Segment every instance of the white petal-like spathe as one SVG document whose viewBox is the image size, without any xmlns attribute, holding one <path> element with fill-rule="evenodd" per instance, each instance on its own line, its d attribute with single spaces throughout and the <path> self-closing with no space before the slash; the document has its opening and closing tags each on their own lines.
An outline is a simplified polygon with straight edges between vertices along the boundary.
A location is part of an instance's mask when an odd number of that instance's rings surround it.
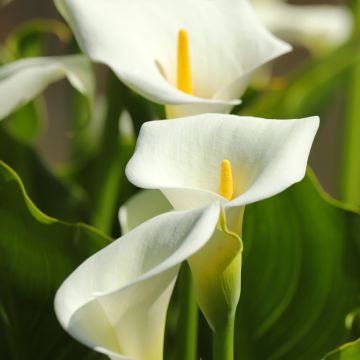
<svg viewBox="0 0 360 360">
<path fill-rule="evenodd" d="M 115 359 L 161 360 L 166 311 L 180 264 L 203 247 L 212 235 L 216 227 L 219 216 L 219 204 L 215 203 L 207 208 L 184 212 L 170 212 L 154 218 L 138 227 L 88 259 L 67 278 L 56 294 L 55 305 L 56 314 L 63 327 L 74 337 L 86 345 Z"/>
<path fill-rule="evenodd" d="M 198 305 L 208 322 L 211 328 L 216 332 L 224 326 L 229 319 L 235 315 L 236 308 L 240 297 L 241 283 L 242 243 L 238 237 L 231 235 L 217 229 L 212 237 L 201 250 L 188 259 L 194 281 L 194 286 Z"/>
<path fill-rule="evenodd" d="M 106 0 L 55 0 L 57 6 L 72 28 L 82 49 L 92 59 L 109 65 L 124 83 L 149 99 L 164 104 L 195 104 L 196 110 L 188 109 L 185 111 L 225 111 L 233 106 L 246 87 L 249 73 L 266 62 L 290 50 L 289 46 L 271 35 L 260 23 L 246 0 Z M 180 29 L 186 29 L 189 35 L 191 68 L 194 97 L 176 89 L 176 71 L 177 35 Z"/>
<path fill-rule="evenodd" d="M 232 166 L 234 181 L 234 199 L 228 203 L 222 198 L 226 206 L 242 206 L 275 195 L 304 177 L 310 149 L 319 125 L 319 117 L 313 117 L 295 120 L 274 120 L 218 114 L 204 114 L 196 116 L 168 121 L 155 121 L 146 123 L 142 126 L 135 151 L 126 168 L 126 174 L 130 181 L 138 187 L 150 189 L 160 189 L 176 209 L 187 209 L 205 205 L 222 197 L 218 195 L 220 179 L 220 165 L 223 159 L 228 159 Z"/>
<path fill-rule="evenodd" d="M 0 67 L 0 120 L 6 117 L 13 111 L 29 102 L 42 92 L 47 86 L 66 77 L 73 87 L 90 99 L 92 99 L 94 93 L 95 83 L 93 72 L 90 63 L 84 56 L 76 55 L 70 55 L 72 56 L 29 58 L 17 61 Z"/>
<path fill-rule="evenodd" d="M 158 190 L 143 190 L 133 196 L 126 202 L 122 205 L 119 211 L 119 220 L 123 234 L 130 231 L 146 221 L 156 216 L 173 210 L 173 208 L 164 195 Z"/>
<path fill-rule="evenodd" d="M 251 0 L 257 13 L 269 30 L 285 40 L 303 45 L 315 51 L 322 47 L 339 45 L 345 41 L 351 33 L 353 23 L 353 19 L 350 10 L 343 6 L 321 5 L 300 5 L 288 4 L 284 1 L 258 0 Z"/>
<path fill-rule="evenodd" d="M 240 240 L 235 236 L 229 235 L 222 231 L 216 230 L 205 246 L 199 251 L 188 259 L 191 269 L 193 275 L 197 301 L 199 306 L 210 325 L 213 330 L 221 327 L 228 317 L 234 314 L 240 296 L 241 278 L 241 255 L 242 245 Z M 140 192 L 127 201 L 120 209 L 119 214 L 120 223 L 123 231 L 127 232 L 149 219 L 162 213 L 170 211 L 173 209 L 169 202 L 159 190 L 145 190 Z M 242 221 L 244 208 L 233 207 L 226 209 L 226 221 L 228 226 L 240 237 L 242 232 Z M 226 293 L 222 290 L 226 288 Z"/>
</svg>

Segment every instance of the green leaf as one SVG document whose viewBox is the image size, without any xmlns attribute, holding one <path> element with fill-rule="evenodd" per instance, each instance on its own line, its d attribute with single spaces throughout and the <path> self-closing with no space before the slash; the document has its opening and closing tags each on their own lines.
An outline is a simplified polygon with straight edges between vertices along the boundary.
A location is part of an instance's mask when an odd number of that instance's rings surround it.
<svg viewBox="0 0 360 360">
<path fill-rule="evenodd" d="M 245 214 L 243 239 L 244 247 L 243 285 L 236 326 L 236 359 L 259 360 L 318 360 L 331 350 L 345 342 L 353 340 L 354 329 L 345 328 L 345 317 L 359 307 L 360 281 L 360 215 L 347 209 L 326 196 L 310 174 L 301 182 L 278 196 L 247 207 Z"/>
<path fill-rule="evenodd" d="M 40 158 L 36 152 L 30 145 L 22 143 L 3 128 L 1 123 L 0 128 L 0 159 L 12 167 L 19 174 L 28 190 L 30 196 L 43 211 L 52 216 L 63 219 L 73 221 L 81 219 L 83 221 L 87 219 L 87 209 L 84 202 L 84 197 L 82 193 L 54 175 L 44 162 Z"/>
<path fill-rule="evenodd" d="M 40 212 L 27 195 L 20 179 L 14 171 L 2 162 L 0 162 L 0 286 L 0 322 L 1 336 L 0 342 L 2 359 L 36 359 L 40 360 L 57 359 L 101 359 L 101 356 L 81 346 L 70 338 L 61 328 L 54 315 L 53 306 L 54 295 L 61 282 L 85 259 L 108 244 L 110 239 L 102 235 L 92 228 L 82 224 L 71 224 L 59 221 Z"/>
<path fill-rule="evenodd" d="M 327 355 L 325 357 L 323 360 L 356 360 L 360 359 L 360 340 L 358 340 L 344 345 L 333 351 Z"/>
</svg>

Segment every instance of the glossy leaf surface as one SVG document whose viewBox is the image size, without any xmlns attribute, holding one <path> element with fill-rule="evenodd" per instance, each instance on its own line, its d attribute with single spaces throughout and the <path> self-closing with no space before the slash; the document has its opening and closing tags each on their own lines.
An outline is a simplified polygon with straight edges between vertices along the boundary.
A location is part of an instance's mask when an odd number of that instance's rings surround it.
<svg viewBox="0 0 360 360">
<path fill-rule="evenodd" d="M 109 239 L 99 233 L 94 229 L 82 224 L 70 224 L 48 217 L 38 210 L 28 197 L 19 178 L 14 171 L 0 161 L 0 220 L 1 224 L 0 241 L 0 282 L 1 286 L 0 305 L 0 326 L 2 335 L 0 340 L 1 354 L 7 359 L 59 359 L 80 358 L 87 359 L 94 358 L 92 354 L 72 340 L 61 329 L 56 320 L 53 308 L 54 293 L 68 274 L 83 260 L 109 243 Z"/>
</svg>

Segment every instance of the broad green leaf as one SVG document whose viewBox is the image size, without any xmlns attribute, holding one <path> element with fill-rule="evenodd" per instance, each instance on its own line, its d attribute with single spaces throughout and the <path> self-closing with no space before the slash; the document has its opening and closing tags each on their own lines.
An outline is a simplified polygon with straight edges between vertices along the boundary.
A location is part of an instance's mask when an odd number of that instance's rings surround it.
<svg viewBox="0 0 360 360">
<path fill-rule="evenodd" d="M 278 196 L 247 207 L 245 214 L 243 239 L 244 243 L 244 258 L 242 294 L 238 310 L 236 340 L 236 359 L 259 360 L 318 360 L 331 350 L 345 342 L 353 340 L 353 329 L 346 329 L 345 324 L 346 316 L 359 307 L 360 281 L 360 215 L 344 208 L 334 201 L 326 197 L 312 176 L 307 176 L 303 181 Z"/>
<path fill-rule="evenodd" d="M 322 360 L 356 360 L 360 359 L 360 340 L 358 340 L 353 342 L 342 345 L 342 346 L 326 355 L 324 359 Z"/>
<path fill-rule="evenodd" d="M 14 171 L 2 162 L 0 162 L 0 286 L 1 290 L 0 299 L 1 357 L 5 359 L 36 359 L 40 360 L 57 359 L 101 359 L 99 355 L 93 353 L 79 345 L 64 332 L 56 320 L 53 309 L 53 300 L 55 292 L 63 280 L 83 261 L 92 254 L 108 244 L 110 239 L 102 235 L 92 228 L 81 224 L 70 224 L 49 217 L 41 212 L 32 202 L 26 192 L 20 179 Z"/>
<path fill-rule="evenodd" d="M 19 174 L 28 190 L 30 196 L 41 209 L 49 215 L 71 221 L 87 219 L 87 205 L 85 202 L 84 194 L 80 191 L 56 176 L 40 158 L 34 149 L 29 144 L 24 144 L 6 131 L 0 124 L 0 159 L 8 164 Z"/>
</svg>

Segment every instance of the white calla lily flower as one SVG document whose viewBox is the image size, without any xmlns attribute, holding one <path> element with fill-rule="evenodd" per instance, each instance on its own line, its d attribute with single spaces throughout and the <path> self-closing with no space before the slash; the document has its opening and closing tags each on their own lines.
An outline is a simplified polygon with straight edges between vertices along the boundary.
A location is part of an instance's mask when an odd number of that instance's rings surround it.
<svg viewBox="0 0 360 360">
<path fill-rule="evenodd" d="M 325 47 L 337 46 L 345 41 L 351 34 L 353 23 L 353 19 L 350 11 L 346 6 L 316 4 L 312 5 L 301 5 L 289 4 L 282 0 L 251 0 L 252 3 L 257 13 L 269 30 L 278 36 L 287 41 L 305 46 L 311 50 L 318 51 Z"/>
<path fill-rule="evenodd" d="M 147 98 L 157 103 L 174 105 L 169 112 L 172 118 L 191 114 L 209 112 L 227 112 L 235 105 L 245 89 L 251 73 L 261 65 L 291 50 L 289 45 L 277 39 L 262 26 L 250 6 L 247 0 L 136 0 L 132 1 L 122 0 L 55 0 L 56 6 L 71 26 L 82 49 L 91 59 L 108 65 L 125 84 Z"/>
<path fill-rule="evenodd" d="M 199 252 L 188 259 L 195 280 L 195 284 L 199 304 L 209 323 L 213 330 L 216 331 L 221 328 L 228 318 L 234 315 L 240 295 L 241 281 L 241 270 L 242 242 L 240 238 L 242 227 L 243 208 L 233 210 L 227 210 L 227 218 L 234 226 L 235 233 L 226 233 L 226 229 L 221 230 L 221 224 L 215 232 L 210 240 Z M 163 194 L 158 190 L 143 190 L 128 200 L 119 210 L 119 218 L 122 229 L 125 233 L 135 228 L 147 220 L 166 212 L 173 210 L 173 207 Z M 224 297 L 221 289 L 227 288 L 227 295 Z M 218 218 L 220 222 L 223 221 L 224 214 Z"/>
<path fill-rule="evenodd" d="M 85 261 L 68 277 L 57 292 L 55 300 L 55 312 L 62 326 L 76 339 L 91 348 L 107 355 L 112 359 L 159 360 L 163 359 L 163 343 L 166 313 L 170 298 L 180 265 L 184 261 L 198 252 L 210 239 L 217 225 L 220 211 L 219 202 L 205 208 L 182 212 L 170 212 L 151 219 L 111 244 Z"/>
<path fill-rule="evenodd" d="M 126 168 L 126 173 L 129 180 L 138 187 L 148 189 L 160 189 L 176 210 L 191 209 L 208 204 L 215 200 L 221 200 L 225 207 L 240 207 L 272 196 L 284 190 L 304 177 L 310 149 L 319 124 L 318 116 L 295 120 L 274 120 L 219 114 L 205 114 L 168 121 L 154 121 L 146 123 L 142 126 L 135 151 Z M 228 161 L 232 174 L 232 194 L 230 200 L 220 194 L 221 174 L 224 159 Z"/>
<path fill-rule="evenodd" d="M 206 114 L 192 117 L 174 120 L 170 122 L 162 121 L 148 122 L 142 126 L 135 151 L 126 168 L 127 177 L 136 186 L 147 189 L 159 189 L 175 209 L 186 210 L 204 206 L 218 200 L 222 203 L 223 211 L 220 219 L 221 229 L 216 230 L 212 238 L 203 249 L 189 259 L 189 264 L 193 273 L 198 303 L 213 330 L 221 329 L 226 319 L 233 317 L 240 295 L 240 282 L 242 243 L 241 238 L 244 209 L 245 205 L 270 197 L 284 190 L 304 177 L 310 149 L 319 125 L 318 117 L 293 120 L 270 120 L 230 115 Z M 134 226 L 151 214 L 157 213 L 169 206 L 161 199 L 161 206 L 155 205 L 160 193 L 152 192 L 139 195 L 124 206 L 120 211 L 120 220 L 124 227 Z M 152 199 L 153 209 L 141 201 Z M 144 210 L 138 215 L 132 214 L 141 208 Z"/>
<path fill-rule="evenodd" d="M 0 120 L 9 115 L 18 108 L 26 104 L 37 96 L 51 84 L 64 78 L 67 78 L 73 87 L 90 99 L 92 99 L 95 91 L 95 82 L 93 73 L 90 62 L 84 56 L 76 55 L 69 56 L 29 58 L 16 61 L 0 67 Z"/>
</svg>

